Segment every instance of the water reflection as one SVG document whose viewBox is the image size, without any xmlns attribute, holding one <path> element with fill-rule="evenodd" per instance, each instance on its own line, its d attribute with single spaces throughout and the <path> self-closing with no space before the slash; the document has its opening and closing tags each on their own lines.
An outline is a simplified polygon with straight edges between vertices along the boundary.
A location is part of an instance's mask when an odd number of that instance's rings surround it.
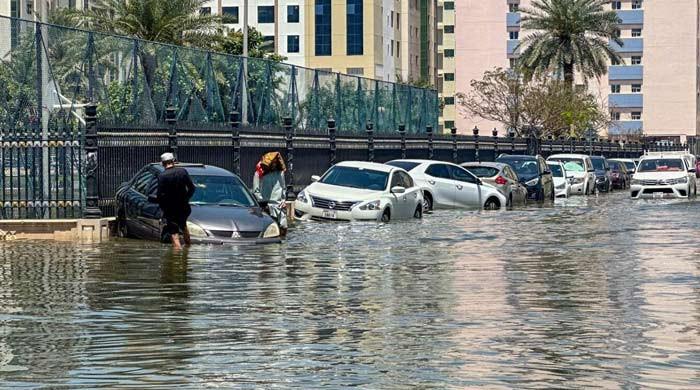
<svg viewBox="0 0 700 390">
<path fill-rule="evenodd" d="M 41 385 L 74 387 L 159 385 L 163 388 L 221 386 L 328 388 L 461 388 L 478 386 L 533 387 L 699 387 L 700 357 L 700 274 L 696 241 L 698 202 L 631 202 L 622 194 L 592 198 L 571 198 L 547 207 L 533 207 L 497 213 L 443 211 L 416 223 L 376 224 L 303 224 L 295 228 L 288 243 L 257 248 L 195 247 L 178 254 L 159 244 L 120 240 L 96 248 L 53 243 L 7 243 L 0 245 L 0 378 L 3 387 Z"/>
</svg>

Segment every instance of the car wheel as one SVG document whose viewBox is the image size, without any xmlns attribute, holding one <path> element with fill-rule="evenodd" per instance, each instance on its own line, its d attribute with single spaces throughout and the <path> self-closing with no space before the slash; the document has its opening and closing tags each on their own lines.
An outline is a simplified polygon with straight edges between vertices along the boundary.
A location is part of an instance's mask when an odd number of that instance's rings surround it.
<svg viewBox="0 0 700 390">
<path fill-rule="evenodd" d="M 391 216 L 390 208 L 389 210 L 388 208 L 384 210 L 381 217 L 381 222 L 386 223 L 390 222 Z"/>
<path fill-rule="evenodd" d="M 433 210 L 433 201 L 432 197 L 429 193 L 425 193 L 424 195 L 423 206 L 423 212 L 429 212 Z"/>
<path fill-rule="evenodd" d="M 423 215 L 423 207 L 420 205 L 418 205 L 415 210 L 414 213 L 414 218 L 417 219 L 422 219 Z"/>
<path fill-rule="evenodd" d="M 487 210 L 496 210 L 500 209 L 500 203 L 498 199 L 492 197 L 492 198 L 487 199 L 486 203 L 484 205 L 484 209 Z"/>
</svg>

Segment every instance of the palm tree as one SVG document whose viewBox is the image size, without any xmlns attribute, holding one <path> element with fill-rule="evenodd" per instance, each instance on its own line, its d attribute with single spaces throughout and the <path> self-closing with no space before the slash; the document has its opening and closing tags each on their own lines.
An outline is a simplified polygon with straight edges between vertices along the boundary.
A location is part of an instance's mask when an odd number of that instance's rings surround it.
<svg viewBox="0 0 700 390">
<path fill-rule="evenodd" d="M 607 0 L 534 0 L 530 9 L 523 9 L 522 28 L 532 32 L 521 40 L 520 46 L 525 48 L 518 61 L 523 72 L 528 78 L 554 73 L 563 78 L 568 85 L 573 86 L 575 71 L 586 79 L 599 77 L 607 73 L 608 61 L 622 62 L 620 55 L 609 46 L 610 41 L 622 46 L 623 42 L 619 37 L 618 25 L 621 21 L 614 10 L 603 8 L 611 2 Z"/>
</svg>

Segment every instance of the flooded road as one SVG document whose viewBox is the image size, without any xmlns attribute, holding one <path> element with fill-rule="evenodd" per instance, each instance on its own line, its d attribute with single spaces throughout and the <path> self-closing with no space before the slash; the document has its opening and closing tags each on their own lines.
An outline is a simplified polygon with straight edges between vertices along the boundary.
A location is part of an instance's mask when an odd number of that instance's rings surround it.
<svg viewBox="0 0 700 390">
<path fill-rule="evenodd" d="M 521 209 L 507 212 L 441 211 L 420 220 L 387 225 L 306 223 L 293 229 L 287 244 L 256 248 L 196 247 L 177 255 L 160 244 L 125 240 L 94 247 L 58 243 L 18 242 L 0 243 L 0 387 L 41 386 L 142 388 L 146 386 L 193 388 L 211 387 L 276 388 L 468 388 L 477 386 L 531 388 L 556 387 L 699 388 L 700 378 L 700 201 L 630 201 L 625 192 L 597 198 L 575 198 L 551 207 Z"/>
</svg>

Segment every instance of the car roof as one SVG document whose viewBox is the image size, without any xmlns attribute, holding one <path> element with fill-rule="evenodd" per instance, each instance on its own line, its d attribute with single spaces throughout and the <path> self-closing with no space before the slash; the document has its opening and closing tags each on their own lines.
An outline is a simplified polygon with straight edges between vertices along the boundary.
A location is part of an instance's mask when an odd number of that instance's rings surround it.
<svg viewBox="0 0 700 390">
<path fill-rule="evenodd" d="M 605 157 L 603 156 L 591 156 L 589 157 L 593 160 L 594 159 L 605 159 Z"/>
<path fill-rule="evenodd" d="M 488 167 L 502 169 L 507 166 L 509 166 L 508 164 L 495 162 L 468 162 L 460 164 L 463 167 L 481 167 L 479 166 Z"/>
<path fill-rule="evenodd" d="M 556 154 L 549 156 L 548 159 L 551 158 L 585 158 L 589 157 L 588 155 L 580 154 Z"/>
<path fill-rule="evenodd" d="M 388 162 L 405 162 L 421 164 L 434 163 L 444 163 L 451 164 L 451 163 L 443 161 L 432 160 L 422 159 L 395 159 L 397 160 L 392 160 Z"/>
<path fill-rule="evenodd" d="M 384 164 L 380 163 L 369 162 L 357 161 L 345 161 L 337 164 L 335 166 L 344 167 L 348 167 L 372 170 L 389 173 L 399 168 Z"/>
<path fill-rule="evenodd" d="M 626 162 L 630 162 L 634 163 L 634 160 L 632 159 L 618 158 L 614 158 L 612 159 L 607 160 L 609 161 Z"/>
<path fill-rule="evenodd" d="M 650 154 L 644 155 L 640 157 L 640 161 L 646 159 L 661 159 L 659 158 L 668 159 L 683 159 L 688 156 L 687 155 L 677 154 L 669 153 L 671 154 L 653 153 L 655 154 Z"/>
<path fill-rule="evenodd" d="M 191 163 L 177 163 L 176 167 L 184 168 L 190 175 L 197 175 L 220 176 L 237 176 L 229 171 L 225 169 L 218 167 L 210 165 Z M 164 168 L 161 164 L 157 163 L 153 163 L 150 165 L 159 172 L 163 172 Z"/>
</svg>

